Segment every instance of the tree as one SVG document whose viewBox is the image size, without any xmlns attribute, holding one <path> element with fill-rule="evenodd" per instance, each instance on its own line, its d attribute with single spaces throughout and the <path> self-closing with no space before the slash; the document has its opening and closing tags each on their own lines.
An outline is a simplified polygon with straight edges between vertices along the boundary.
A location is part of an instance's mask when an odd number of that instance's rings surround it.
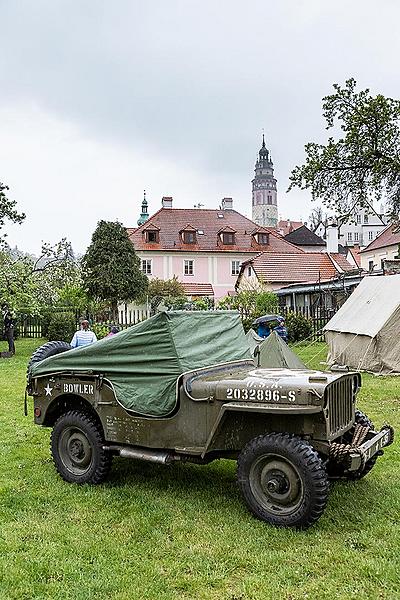
<svg viewBox="0 0 400 600">
<path fill-rule="evenodd" d="M 345 219 L 358 207 L 366 207 L 371 200 L 380 198 L 386 194 L 390 207 L 390 217 L 398 218 L 400 210 L 400 101 L 380 95 L 372 96 L 369 90 L 356 91 L 356 81 L 352 78 L 346 81 L 344 87 L 334 83 L 334 93 L 323 98 L 322 107 L 328 130 L 334 128 L 337 138 L 329 137 L 326 146 L 312 142 L 305 145 L 306 159 L 303 165 L 295 167 L 291 173 L 289 190 L 296 188 L 311 190 L 312 200 L 320 199 L 326 207 L 334 209 L 337 215 Z"/>
<path fill-rule="evenodd" d="M 140 271 L 140 261 L 136 254 L 125 228 L 118 222 L 109 222 L 101 220 L 93 234 L 91 242 L 82 260 L 82 264 L 84 272 L 84 285 L 89 296 L 96 300 L 103 300 L 109 302 L 114 312 L 114 319 L 117 312 L 118 302 L 129 302 L 143 298 L 147 290 L 148 284 L 148 278 Z"/>
<path fill-rule="evenodd" d="M 219 309 L 235 310 L 239 311 L 242 319 L 243 325 L 246 331 L 251 328 L 252 322 L 257 318 L 265 314 L 273 314 L 277 312 L 279 307 L 277 295 L 273 292 L 269 291 L 246 290 L 240 291 L 236 296 L 227 296 L 219 301 L 218 306 Z"/>
<path fill-rule="evenodd" d="M 328 214 L 320 206 L 313 209 L 312 210 L 309 217 L 309 226 L 310 230 L 316 233 L 319 227 L 322 225 L 325 233 L 327 228 L 328 220 Z"/>
<path fill-rule="evenodd" d="M 182 283 L 178 281 L 176 275 L 172 279 L 166 280 L 155 278 L 150 281 L 148 287 L 148 297 L 153 313 L 162 302 L 167 306 L 174 305 L 176 300 L 177 300 L 183 304 L 187 303 L 187 299 Z"/>
<path fill-rule="evenodd" d="M 32 314 L 39 314 L 44 306 L 54 305 L 59 299 L 62 288 L 67 285 L 78 285 L 80 281 L 80 270 L 79 265 L 73 256 L 71 244 L 65 238 L 53 246 L 44 243 L 39 259 L 15 250 L 10 250 L 5 244 L 0 253 L 0 305 L 5 306 L 14 311 L 24 310 Z"/>
<path fill-rule="evenodd" d="M 0 182 L 0 230 L 1 230 L 6 220 L 16 223 L 21 223 L 25 218 L 25 213 L 18 213 L 15 209 L 16 201 L 8 199 L 6 192 L 10 189 L 6 185 Z M 5 234 L 1 235 L 0 233 L 0 248 L 4 246 L 4 239 L 6 236 Z"/>
</svg>

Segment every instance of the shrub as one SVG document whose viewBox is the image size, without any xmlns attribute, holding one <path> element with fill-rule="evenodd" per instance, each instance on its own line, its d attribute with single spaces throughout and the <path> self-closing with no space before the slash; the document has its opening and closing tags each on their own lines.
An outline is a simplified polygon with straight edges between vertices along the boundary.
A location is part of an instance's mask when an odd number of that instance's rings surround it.
<svg viewBox="0 0 400 600">
<path fill-rule="evenodd" d="M 107 324 L 101 323 L 94 323 L 90 328 L 95 334 L 98 340 L 103 338 L 105 337 L 109 334 L 111 326 Z"/>
<path fill-rule="evenodd" d="M 59 340 L 61 341 L 70 342 L 76 330 L 76 321 L 73 313 L 55 313 L 50 315 L 47 324 L 47 338 L 51 341 Z"/>
<path fill-rule="evenodd" d="M 300 341 L 305 339 L 311 336 L 312 332 L 312 320 L 306 317 L 300 313 L 289 312 L 286 316 L 286 325 L 288 332 L 288 337 L 289 341 L 294 342 Z"/>
</svg>

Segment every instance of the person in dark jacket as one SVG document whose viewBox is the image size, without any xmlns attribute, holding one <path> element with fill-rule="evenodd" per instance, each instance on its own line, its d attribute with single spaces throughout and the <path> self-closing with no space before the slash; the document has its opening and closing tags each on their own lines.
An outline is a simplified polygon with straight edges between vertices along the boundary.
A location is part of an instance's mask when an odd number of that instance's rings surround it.
<svg viewBox="0 0 400 600">
<path fill-rule="evenodd" d="M 287 344 L 288 340 L 288 334 L 284 319 L 282 318 L 283 319 L 279 319 L 278 324 L 275 328 L 274 326 L 274 330 Z"/>
<path fill-rule="evenodd" d="M 11 313 L 7 312 L 4 318 L 4 322 L 5 338 L 8 343 L 9 353 L 15 354 L 14 331 L 14 321 Z"/>
</svg>

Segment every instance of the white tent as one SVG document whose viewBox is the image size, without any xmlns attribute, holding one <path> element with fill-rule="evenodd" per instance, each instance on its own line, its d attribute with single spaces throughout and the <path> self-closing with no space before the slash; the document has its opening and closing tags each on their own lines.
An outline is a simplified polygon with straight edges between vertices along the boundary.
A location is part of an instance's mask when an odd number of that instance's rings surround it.
<svg viewBox="0 0 400 600">
<path fill-rule="evenodd" d="M 350 368 L 359 369 L 380 373 L 400 372 L 400 274 L 390 276 L 373 276 L 365 277 L 348 299 L 327 324 L 324 328 L 326 340 L 329 346 L 328 363 L 346 365 Z"/>
</svg>

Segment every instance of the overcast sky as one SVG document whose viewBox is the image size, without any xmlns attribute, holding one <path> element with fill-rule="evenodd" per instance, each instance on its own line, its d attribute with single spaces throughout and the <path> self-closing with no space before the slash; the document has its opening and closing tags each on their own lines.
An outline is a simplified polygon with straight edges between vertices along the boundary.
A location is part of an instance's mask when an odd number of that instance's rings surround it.
<svg viewBox="0 0 400 600">
<path fill-rule="evenodd" d="M 307 193 L 286 192 L 290 170 L 304 159 L 304 143 L 326 139 L 321 112 L 321 98 L 332 91 L 332 82 L 342 83 L 352 75 L 362 87 L 394 98 L 400 98 L 400 79 L 398 74 L 400 5 L 396 0 L 336 0 L 330 3 L 319 0 L 152 0 L 116 0 L 112 3 L 100 0 L 0 0 L 0 180 L 10 186 L 10 196 L 27 215 L 24 225 L 8 227 L 9 243 L 37 254 L 42 240 L 53 242 L 67 236 L 77 253 L 85 250 L 98 220 L 120 220 L 125 226 L 136 226 L 145 187 L 151 213 L 159 209 L 162 195 L 173 195 L 175 207 L 191 207 L 199 203 L 215 209 L 224 196 L 233 196 L 235 209 L 251 217 L 251 180 L 263 129 L 273 158 L 278 185 L 278 210 L 282 218 L 307 219 L 311 204 Z"/>
</svg>

